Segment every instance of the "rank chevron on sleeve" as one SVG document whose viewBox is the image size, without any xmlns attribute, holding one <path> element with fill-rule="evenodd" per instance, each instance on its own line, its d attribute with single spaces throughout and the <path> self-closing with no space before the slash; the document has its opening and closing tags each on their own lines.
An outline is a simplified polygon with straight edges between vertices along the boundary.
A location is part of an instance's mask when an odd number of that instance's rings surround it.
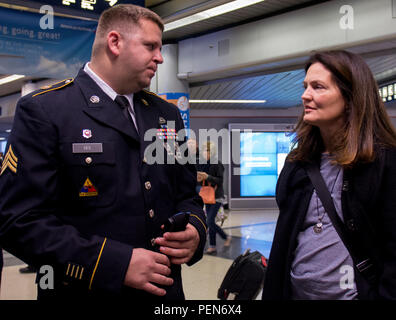
<svg viewBox="0 0 396 320">
<path fill-rule="evenodd" d="M 4 157 L 1 169 L 0 175 L 8 168 L 14 173 L 18 172 L 17 171 L 18 158 L 15 155 L 12 149 L 12 146 L 10 145 L 7 152 L 5 157 Z"/>
</svg>

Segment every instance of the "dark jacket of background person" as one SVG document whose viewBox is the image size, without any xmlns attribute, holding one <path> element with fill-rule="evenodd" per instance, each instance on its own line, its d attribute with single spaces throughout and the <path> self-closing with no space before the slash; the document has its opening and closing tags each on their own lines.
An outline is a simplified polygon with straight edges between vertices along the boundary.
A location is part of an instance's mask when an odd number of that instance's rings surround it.
<svg viewBox="0 0 396 320">
<path fill-rule="evenodd" d="M 396 222 L 395 218 L 396 198 L 395 182 L 396 178 L 396 149 L 390 149 L 377 152 L 377 157 L 374 162 L 360 165 L 350 170 L 345 168 L 342 193 L 342 204 L 344 219 L 349 231 L 356 234 L 369 255 L 377 265 L 379 278 L 377 287 L 371 289 L 367 282 L 355 268 L 355 279 L 358 292 L 358 299 L 396 299 Z M 296 247 L 298 234 L 305 217 L 310 199 L 313 192 L 313 186 L 301 162 L 292 162 L 286 161 L 284 168 L 279 178 L 276 191 L 277 201 L 280 210 L 267 272 L 262 299 L 286 300 L 290 298 L 290 269 L 293 259 L 293 253 Z"/>
<path fill-rule="evenodd" d="M 213 187 L 217 186 L 216 190 L 215 191 L 215 197 L 216 199 L 220 199 L 224 198 L 224 189 L 223 185 L 224 173 L 224 167 L 222 163 L 218 160 L 217 159 L 215 160 L 210 160 L 215 163 L 212 163 L 200 164 L 199 170 L 207 173 L 208 175 L 208 179 L 204 182 L 206 186 L 209 182 Z M 203 182 L 201 182 L 201 185 L 203 185 Z"/>
</svg>

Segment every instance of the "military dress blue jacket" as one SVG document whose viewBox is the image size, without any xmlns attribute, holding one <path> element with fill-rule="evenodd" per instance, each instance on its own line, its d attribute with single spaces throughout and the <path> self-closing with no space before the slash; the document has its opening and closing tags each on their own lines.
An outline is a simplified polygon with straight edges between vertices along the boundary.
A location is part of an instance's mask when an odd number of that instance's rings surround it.
<svg viewBox="0 0 396 320">
<path fill-rule="evenodd" d="M 22 97 L 17 104 L 13 127 L 7 145 L 7 150 L 0 177 L 0 246 L 39 270 L 43 266 L 47 265 L 54 269 L 54 289 L 39 288 L 39 298 L 52 297 L 113 297 L 156 298 L 144 292 L 125 287 L 123 283 L 134 247 L 155 250 L 152 240 L 160 234 L 160 227 L 167 218 L 179 212 L 190 212 L 190 222 L 199 232 L 200 244 L 189 265 L 201 259 L 206 239 L 206 227 L 202 201 L 195 191 L 196 173 L 194 166 L 189 164 L 181 165 L 176 161 L 172 164 L 149 164 L 144 151 L 153 141 L 144 141 L 144 133 L 150 129 L 167 128 L 167 123 L 174 122 L 176 132 L 183 128 L 183 122 L 176 106 L 147 91 L 142 91 L 134 94 L 134 105 L 140 136 L 136 131 L 117 104 L 108 97 L 84 71 L 80 70 L 76 79 L 69 79 Z M 172 265 L 173 286 L 167 288 L 165 299 L 184 299 L 180 265 Z M 40 272 L 36 281 L 40 283 Z"/>
</svg>

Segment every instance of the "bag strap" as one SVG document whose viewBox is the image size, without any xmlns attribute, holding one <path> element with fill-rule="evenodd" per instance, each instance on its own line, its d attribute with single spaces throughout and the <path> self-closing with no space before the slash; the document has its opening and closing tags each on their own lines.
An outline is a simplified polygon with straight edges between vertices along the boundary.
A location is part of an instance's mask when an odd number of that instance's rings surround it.
<svg viewBox="0 0 396 320">
<path fill-rule="evenodd" d="M 315 189 L 318 196 L 334 227 L 350 254 L 354 262 L 357 269 L 370 284 L 374 284 L 376 280 L 376 273 L 372 259 L 368 258 L 366 254 L 362 254 L 363 249 L 357 250 L 352 243 L 359 243 L 359 241 L 351 241 L 351 234 L 347 233 L 347 229 L 337 213 L 333 200 L 320 172 L 319 167 L 314 163 L 310 163 L 306 168 L 307 173 Z"/>
</svg>

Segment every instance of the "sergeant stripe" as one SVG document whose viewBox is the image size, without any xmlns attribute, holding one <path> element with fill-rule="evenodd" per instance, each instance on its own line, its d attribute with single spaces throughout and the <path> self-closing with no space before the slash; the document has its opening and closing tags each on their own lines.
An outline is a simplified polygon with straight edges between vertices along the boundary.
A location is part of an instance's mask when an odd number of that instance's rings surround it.
<svg viewBox="0 0 396 320">
<path fill-rule="evenodd" d="M 79 278 L 81 280 L 82 279 L 83 271 L 84 271 L 84 267 L 82 267 Z"/>
<path fill-rule="evenodd" d="M 98 259 L 97 259 L 95 267 L 92 274 L 89 286 L 89 290 L 91 290 L 92 284 L 94 277 L 96 271 L 103 251 L 103 249 L 107 240 L 107 238 L 104 238 L 104 239 L 100 252 L 98 256 Z"/>
<path fill-rule="evenodd" d="M 12 149 L 12 146 L 10 145 L 6 154 L 3 160 L 3 162 L 1 167 L 0 176 L 8 167 L 12 172 L 16 173 L 17 169 L 17 165 L 18 159 L 15 155 Z"/>
<path fill-rule="evenodd" d="M 12 146 L 10 145 L 8 150 L 4 159 L 4 161 L 9 158 L 13 160 L 14 162 L 18 162 L 18 158 L 15 155 L 12 149 Z"/>
<path fill-rule="evenodd" d="M 15 155 L 13 151 L 11 144 L 8 151 L 13 159 L 14 159 L 17 163 L 18 159 Z"/>
<path fill-rule="evenodd" d="M 5 161 L 10 161 L 13 166 L 16 167 L 17 167 L 17 160 L 15 161 L 13 157 L 9 154 L 11 153 L 7 153 L 4 159 L 2 160 Z"/>
<path fill-rule="evenodd" d="M 67 268 L 66 275 L 68 275 L 70 267 L 70 263 L 69 263 Z"/>
<path fill-rule="evenodd" d="M 8 162 L 4 162 L 2 167 L 1 170 L 0 175 L 5 171 L 7 167 L 13 172 L 16 173 L 17 169 L 14 167 L 13 167 L 11 163 L 7 161 Z"/>
<path fill-rule="evenodd" d="M 73 265 L 72 268 L 71 272 L 70 277 L 73 277 L 74 269 L 75 269 L 75 265 Z"/>
<path fill-rule="evenodd" d="M 77 266 L 76 272 L 74 277 L 77 279 L 78 278 L 78 274 L 80 266 Z"/>
</svg>

